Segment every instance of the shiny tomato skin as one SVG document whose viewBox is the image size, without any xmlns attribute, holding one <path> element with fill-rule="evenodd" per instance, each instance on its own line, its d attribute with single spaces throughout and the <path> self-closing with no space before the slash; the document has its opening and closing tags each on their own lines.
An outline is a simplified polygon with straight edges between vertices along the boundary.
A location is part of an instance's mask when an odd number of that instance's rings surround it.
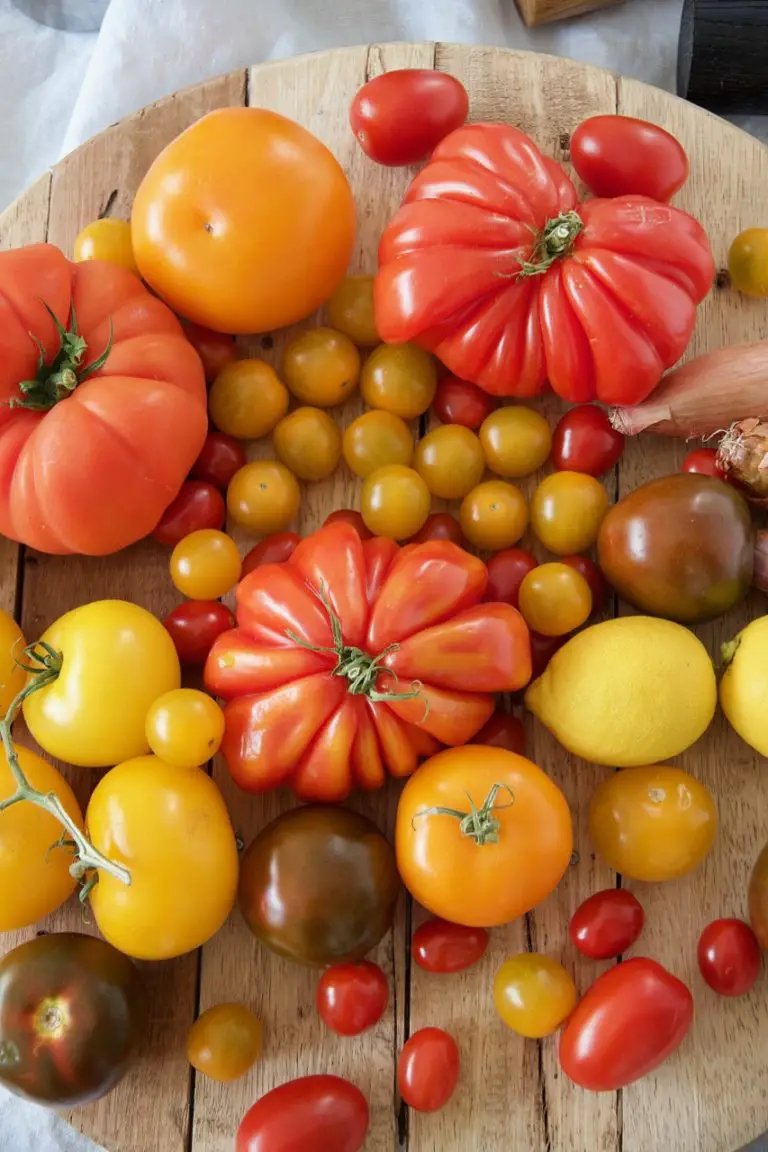
<svg viewBox="0 0 768 1152">
<path fill-rule="evenodd" d="M 416 163 L 427 157 L 442 139 L 465 122 L 468 112 L 468 95 L 462 84 L 453 76 L 428 69 L 403 69 L 383 73 L 367 82 L 355 96 L 350 109 L 350 122 L 352 130 L 365 153 L 377 163 L 389 166 L 403 166 Z"/>
<path fill-rule="evenodd" d="M 184 324 L 184 334 L 200 356 L 205 374 L 206 381 L 209 385 L 225 367 L 237 359 L 237 348 L 233 336 L 217 332 L 194 323 L 190 322 Z"/>
<path fill-rule="evenodd" d="M 626 889 L 612 888 L 595 893 L 580 904 L 569 923 L 569 935 L 574 946 L 584 955 L 592 959 L 606 959 L 620 955 L 635 942 L 641 933 L 644 922 L 644 910 L 634 895 Z"/>
<path fill-rule="evenodd" d="M 704 475 L 724 480 L 724 474 L 719 465 L 716 449 L 703 447 L 690 452 L 684 459 L 680 470 L 684 472 Z"/>
<path fill-rule="evenodd" d="M 219 635 L 235 627 L 235 617 L 228 607 L 216 600 L 191 600 L 175 607 L 163 622 L 173 641 L 181 664 L 203 665 L 214 642 Z"/>
<path fill-rule="evenodd" d="M 617 464 L 623 453 L 626 438 L 612 427 L 604 409 L 594 404 L 582 404 L 569 409 L 559 421 L 554 431 L 551 455 L 555 469 L 565 471 L 574 471 L 598 477 L 606 473 Z"/>
<path fill-rule="evenodd" d="M 366 526 L 361 513 L 359 511 L 351 509 L 339 509 L 329 514 L 324 522 L 324 526 L 335 523 L 346 523 L 353 527 L 358 534 L 361 540 L 364 541 L 372 538 L 372 534 Z"/>
<path fill-rule="evenodd" d="M 516 717 L 497 708 L 487 722 L 473 738 L 472 743 L 489 747 L 497 747 L 525 756 L 525 730 L 522 721 Z"/>
<path fill-rule="evenodd" d="M 494 398 L 473 384 L 450 375 L 439 380 L 432 405 L 434 413 L 443 424 L 461 424 L 473 430 L 478 430 L 483 422 L 496 408 L 496 402 Z"/>
<path fill-rule="evenodd" d="M 219 490 L 211 484 L 196 480 L 186 480 L 179 493 L 166 510 L 152 535 L 159 543 L 173 547 L 192 532 L 202 529 L 222 529 L 226 518 L 226 508 L 224 499 Z"/>
<path fill-rule="evenodd" d="M 490 937 L 484 928 L 459 925 L 437 918 L 423 922 L 414 932 L 411 943 L 411 952 L 414 962 L 421 968 L 431 973 L 450 974 L 465 970 L 478 962 L 486 952 Z"/>
<path fill-rule="evenodd" d="M 571 136 L 570 153 L 574 169 L 595 196 L 609 198 L 627 195 L 643 195 L 657 201 L 668 202 L 687 180 L 689 172 L 688 156 L 677 139 L 661 127 L 643 120 L 619 115 L 598 115 L 583 121 Z"/>
<path fill-rule="evenodd" d="M 592 596 L 592 614 L 599 615 L 603 610 L 606 602 L 607 588 L 605 580 L 596 564 L 587 556 L 579 555 L 561 556 L 561 563 L 573 568 L 583 576 L 589 586 Z"/>
<path fill-rule="evenodd" d="M 224 492 L 235 473 L 247 463 L 245 451 L 238 440 L 227 434 L 210 428 L 202 449 L 190 472 L 190 479 L 207 482 Z"/>
<path fill-rule="evenodd" d="M 388 999 L 388 989 L 386 977 L 379 966 L 369 961 L 364 960 L 357 963 L 341 964 L 327 969 L 321 977 L 317 987 L 316 1004 L 318 1013 L 327 1027 L 343 1036 L 355 1036 L 374 1026 L 381 1018 L 386 1010 Z"/>
<path fill-rule="evenodd" d="M 420 1112 L 436 1112 L 446 1105 L 455 1091 L 460 1072 L 460 1058 L 458 1046 L 452 1036 L 439 1028 L 427 1027 L 418 1031 L 411 1036 L 402 1049 L 398 1062 L 398 1087 L 403 1100 L 411 1107 Z"/>
<path fill-rule="evenodd" d="M 449 513 L 432 513 L 428 517 L 421 529 L 409 539 L 409 543 L 423 543 L 435 540 L 444 540 L 449 541 L 462 548 L 466 548 L 466 542 L 459 524 L 455 517 Z"/>
<path fill-rule="evenodd" d="M 289 1081 L 264 1095 L 246 1113 L 238 1128 L 234 1152 L 309 1152 L 310 1148 L 325 1152 L 361 1152 L 369 1126 L 369 1108 L 364 1096 L 357 1087 L 348 1081 L 332 1075 L 314 1075 Z"/>
<path fill-rule="evenodd" d="M 687 986 L 653 959 L 633 958 L 609 969 L 594 982 L 572 1012 L 561 1035 L 559 1057 L 562 1070 L 575 1084 L 592 1091 L 613 1091 L 632 1083 L 651 1072 L 676 1050 L 688 1032 L 693 1016 L 693 999 Z"/>
<path fill-rule="evenodd" d="M 743 995 L 750 991 L 761 972 L 762 960 L 760 945 L 754 933 L 747 923 L 739 919 L 729 918 L 712 921 L 701 933 L 697 948 L 697 960 L 702 977 L 709 986 L 720 995 L 734 997 Z"/>
<path fill-rule="evenodd" d="M 527 574 L 538 566 L 538 560 L 526 549 L 510 548 L 497 553 L 490 557 L 487 563 L 488 581 L 484 598 L 485 602 L 502 602 L 517 607 L 520 585 Z"/>
<path fill-rule="evenodd" d="M 220 1082 L 226 1082 L 238 1079 L 248 1071 L 260 1056 L 262 1043 L 262 1022 L 244 1005 L 236 1003 L 221 1003 L 208 1008 L 193 1023 L 187 1035 L 186 1053 L 189 1063 L 200 1073 Z"/>
<path fill-rule="evenodd" d="M 568 638 L 566 635 L 556 636 L 545 636 L 531 630 L 530 636 L 532 667 L 532 680 L 537 679 L 544 671 L 557 650 L 563 645 Z"/>
<path fill-rule="evenodd" d="M 283 531 L 272 533 L 263 537 L 246 555 L 243 561 L 241 579 L 260 566 L 265 564 L 280 563 L 287 561 L 293 553 L 301 538 L 299 534 L 294 532 Z"/>
</svg>

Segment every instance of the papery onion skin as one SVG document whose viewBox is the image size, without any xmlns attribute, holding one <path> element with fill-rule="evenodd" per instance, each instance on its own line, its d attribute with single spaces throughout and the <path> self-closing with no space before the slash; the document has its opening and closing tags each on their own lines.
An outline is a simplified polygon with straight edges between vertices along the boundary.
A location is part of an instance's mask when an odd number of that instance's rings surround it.
<svg viewBox="0 0 768 1152">
<path fill-rule="evenodd" d="M 751 417 L 732 426 L 723 437 L 718 447 L 717 458 L 725 477 L 738 483 L 743 495 L 754 505 L 768 508 L 768 423 L 756 417 Z"/>
</svg>

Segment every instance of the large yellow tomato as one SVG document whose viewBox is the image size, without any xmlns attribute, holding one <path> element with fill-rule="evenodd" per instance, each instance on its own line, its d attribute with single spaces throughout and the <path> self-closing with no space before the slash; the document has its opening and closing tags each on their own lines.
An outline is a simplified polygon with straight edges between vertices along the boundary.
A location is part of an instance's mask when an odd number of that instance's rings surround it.
<svg viewBox="0 0 768 1152">
<path fill-rule="evenodd" d="M 82 767 L 106 767 L 149 751 L 145 730 L 147 710 L 160 694 L 180 686 L 180 665 L 172 639 L 161 623 L 146 610 L 134 604 L 118 600 L 97 601 L 66 613 L 44 633 L 41 639 L 62 655 L 62 666 L 58 678 L 30 696 L 23 703 L 24 718 L 34 739 L 53 757 Z"/>
<path fill-rule="evenodd" d="M 355 238 L 355 212 L 352 194 L 343 170 L 327 148 L 301 126 L 273 112 L 257 108 L 225 108 L 208 113 L 169 144 L 151 165 L 134 198 L 131 222 L 134 254 L 142 276 L 176 312 L 208 328 L 229 333 L 262 332 L 285 326 L 307 316 L 331 295 L 345 274 Z"/>
<path fill-rule="evenodd" d="M 25 685 L 26 674 L 17 661 L 22 660 L 25 642 L 22 632 L 18 625 L 7 612 L 0 610 L 0 717 L 5 716 L 11 703 Z"/>
<path fill-rule="evenodd" d="M 62 827 L 52 815 L 27 801 L 20 801 L 0 814 L 0 932 L 15 930 L 35 923 L 59 907 L 72 893 L 76 883 L 68 870 L 75 857 L 63 847 L 51 848 L 61 837 Z M 69 816 L 82 828 L 83 819 L 77 800 L 67 782 L 53 766 L 32 751 L 20 746 L 17 751 L 20 766 L 30 785 L 37 791 L 56 794 Z M 16 786 L 4 754 L 0 754 L 0 802 L 15 793 Z"/>
<path fill-rule="evenodd" d="M 94 791 L 85 816 L 93 846 L 132 873 L 130 887 L 103 871 L 90 898 L 96 922 L 105 939 L 120 951 L 137 959 L 158 960 L 175 957 L 203 945 L 223 925 L 235 899 L 239 868 L 236 841 L 224 800 L 212 779 L 200 769 L 172 766 L 151 755 L 125 761 L 107 774 Z"/>
</svg>

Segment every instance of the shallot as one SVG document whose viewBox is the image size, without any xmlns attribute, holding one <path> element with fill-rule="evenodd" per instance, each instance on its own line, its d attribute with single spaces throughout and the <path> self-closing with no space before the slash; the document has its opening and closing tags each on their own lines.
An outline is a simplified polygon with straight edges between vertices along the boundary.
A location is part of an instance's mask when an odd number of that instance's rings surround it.
<svg viewBox="0 0 768 1152">
<path fill-rule="evenodd" d="M 726 478 L 737 481 L 742 492 L 753 505 L 768 508 L 768 423 L 754 416 L 735 424 L 725 433 L 718 447 L 717 460 Z"/>
</svg>

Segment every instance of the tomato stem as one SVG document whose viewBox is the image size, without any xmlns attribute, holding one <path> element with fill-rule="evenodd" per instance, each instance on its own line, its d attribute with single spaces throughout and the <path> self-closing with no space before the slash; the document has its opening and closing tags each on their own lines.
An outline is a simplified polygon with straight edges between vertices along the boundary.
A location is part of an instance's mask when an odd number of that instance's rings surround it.
<svg viewBox="0 0 768 1152">
<path fill-rule="evenodd" d="M 34 379 L 19 382 L 21 397 L 8 401 L 10 408 L 23 408 L 36 411 L 46 411 L 53 407 L 61 400 L 66 398 L 85 380 L 103 367 L 112 349 L 113 341 L 112 319 L 109 323 L 109 337 L 104 351 L 89 366 L 81 366 L 83 357 L 87 351 L 87 343 L 78 331 L 74 303 L 70 306 L 69 329 L 65 328 L 45 301 L 41 301 L 51 317 L 59 337 L 59 350 L 50 365 L 46 361 L 46 349 L 34 334 L 29 333 L 38 350 L 38 361 Z"/>
<path fill-rule="evenodd" d="M 466 793 L 469 805 L 469 812 L 436 806 L 427 808 L 415 813 L 411 823 L 413 828 L 415 818 L 433 815 L 445 815 L 459 820 L 459 827 L 461 834 L 473 839 L 478 846 L 499 843 L 500 822 L 494 813 L 514 805 L 514 795 L 507 785 L 496 782 L 491 788 L 482 806 L 478 808 L 469 792 Z M 501 790 L 505 790 L 510 796 L 510 802 L 496 806 L 496 798 Z"/>
<path fill-rule="evenodd" d="M 76 857 L 69 869 L 72 876 L 79 881 L 89 872 L 93 873 L 85 882 L 84 890 L 86 895 L 91 891 L 98 879 L 93 870 L 108 872 L 125 885 L 131 885 L 131 873 L 127 868 L 110 860 L 95 848 L 66 811 L 55 792 L 42 793 L 32 787 L 23 772 L 12 737 L 11 730 L 25 699 L 57 679 L 62 667 L 62 655 L 46 642 L 42 641 L 24 648 L 24 660 L 16 660 L 31 678 L 13 700 L 0 724 L 0 738 L 7 762 L 16 783 L 16 789 L 13 794 L 0 802 L 0 815 L 17 803 L 24 801 L 31 803 L 51 814 L 66 829 L 76 851 Z"/>
<path fill-rule="evenodd" d="M 544 227 L 537 235 L 529 259 L 520 262 L 520 270 L 516 275 L 520 278 L 546 273 L 555 261 L 570 254 L 576 239 L 583 229 L 584 225 L 578 213 L 572 210 L 547 221 Z"/>
</svg>

